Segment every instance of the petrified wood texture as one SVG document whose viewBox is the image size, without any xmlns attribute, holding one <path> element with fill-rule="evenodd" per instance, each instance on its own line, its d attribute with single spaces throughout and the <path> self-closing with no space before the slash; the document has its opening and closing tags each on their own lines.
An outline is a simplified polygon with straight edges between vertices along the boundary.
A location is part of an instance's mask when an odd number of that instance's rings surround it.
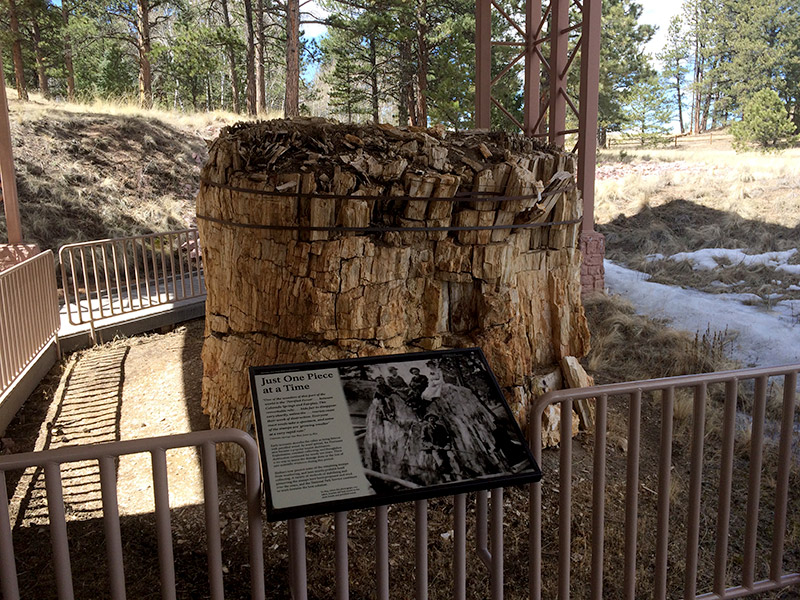
<svg viewBox="0 0 800 600">
<path fill-rule="evenodd" d="M 586 355 L 589 337 L 582 307 L 577 223 L 510 229 L 408 231 L 415 227 L 467 227 L 575 221 L 580 216 L 581 202 L 572 182 L 576 158 L 525 138 L 498 133 L 451 134 L 439 129 L 401 129 L 388 126 L 345 126 L 326 121 L 309 119 L 240 125 L 224 130 L 211 147 L 197 204 L 207 286 L 203 405 L 214 427 L 251 427 L 247 367 L 456 347 L 481 346 L 519 420 L 532 391 L 530 374 L 565 357 Z M 430 198 L 451 198 L 465 192 L 499 193 L 512 199 L 497 201 L 480 199 L 437 201 Z M 229 467 L 238 469 L 240 457 L 227 449 L 221 452 Z M 312 227 L 385 229 L 368 232 L 323 231 Z"/>
</svg>

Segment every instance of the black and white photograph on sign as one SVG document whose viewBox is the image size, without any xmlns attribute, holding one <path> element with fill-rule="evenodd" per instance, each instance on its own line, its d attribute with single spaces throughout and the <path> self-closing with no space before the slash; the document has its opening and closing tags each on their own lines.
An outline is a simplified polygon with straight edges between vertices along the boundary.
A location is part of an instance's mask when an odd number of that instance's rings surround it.
<svg viewBox="0 0 800 600">
<path fill-rule="evenodd" d="M 324 509 L 341 510 L 403 500 L 539 480 L 540 472 L 480 350 L 472 349 L 251 369 L 255 419 L 268 493 L 268 516 L 271 520 L 316 514 Z"/>
</svg>

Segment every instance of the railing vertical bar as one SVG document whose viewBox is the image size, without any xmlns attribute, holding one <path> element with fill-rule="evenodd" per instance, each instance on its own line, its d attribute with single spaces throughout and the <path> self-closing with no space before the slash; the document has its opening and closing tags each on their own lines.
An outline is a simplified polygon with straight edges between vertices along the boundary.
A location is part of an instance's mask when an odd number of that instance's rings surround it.
<svg viewBox="0 0 800 600">
<path fill-rule="evenodd" d="M 168 283 L 169 285 L 169 275 L 167 267 L 167 264 L 164 247 L 165 245 L 165 238 L 159 235 L 159 243 L 161 259 L 162 275 L 163 279 L 164 293 L 165 302 L 170 302 Z"/>
<path fill-rule="evenodd" d="M 112 289 L 108 265 L 106 247 L 106 243 L 101 243 L 99 247 L 101 254 L 102 264 L 103 266 L 105 286 L 105 292 L 108 296 L 109 300 L 109 310 L 111 315 L 114 315 L 114 307 L 112 295 Z"/>
<path fill-rule="evenodd" d="M 19 344 L 14 341 L 19 339 L 16 330 L 16 318 L 9 319 L 6 341 L 6 346 L 8 350 L 9 364 L 7 385 L 15 378 L 20 362 L 19 356 L 20 352 Z M 2 307 L 5 314 L 12 314 L 15 310 L 15 303 L 13 297 L 13 272 L 5 275 L 2 279 L 3 284 L 0 288 L 0 293 L 2 293 Z"/>
<path fill-rule="evenodd" d="M 427 600 L 428 596 L 428 509 L 427 500 L 419 500 L 415 502 L 415 557 L 416 589 L 416 600 Z"/>
<path fill-rule="evenodd" d="M 74 594 L 70 559 L 60 467 L 58 463 L 49 462 L 44 466 L 45 476 L 45 482 L 54 566 L 54 570 L 59 600 L 74 600 Z"/>
<path fill-rule="evenodd" d="M 185 279 L 186 275 L 184 269 L 184 264 L 181 240 L 181 233 L 176 233 L 176 239 L 178 266 L 180 275 L 181 289 L 182 298 L 186 298 L 186 284 Z"/>
<path fill-rule="evenodd" d="M 750 460 L 744 546 L 743 569 L 743 584 L 745 588 L 752 588 L 754 583 L 756 555 L 762 462 L 763 456 L 763 442 L 767 387 L 768 382 L 766 376 L 759 376 L 756 380 L 752 420 L 752 431 L 750 447 Z"/>
<path fill-rule="evenodd" d="M 604 527 L 606 472 L 607 407 L 608 399 L 607 395 L 601 395 L 596 400 L 595 439 L 593 463 L 593 495 L 592 518 L 592 548 L 591 595 L 594 600 L 601 600 L 603 596 L 604 550 Z"/>
<path fill-rule="evenodd" d="M 673 421 L 674 399 L 675 390 L 671 386 L 662 390 L 662 415 L 659 464 L 659 478 L 657 508 L 657 534 L 655 588 L 655 600 L 666 600 L 667 592 L 668 547 L 672 451 Z"/>
<path fill-rule="evenodd" d="M 541 600 L 542 588 L 542 561 L 541 557 L 542 543 L 541 523 L 542 517 L 541 511 L 542 493 L 541 485 L 534 483 L 528 485 L 529 495 L 529 517 L 530 521 L 529 540 L 529 600 Z M 542 443 L 542 409 L 537 405 L 528 405 L 528 432 L 531 445 L 531 452 L 538 465 L 541 465 Z"/>
<path fill-rule="evenodd" d="M 136 289 L 136 293 L 139 304 L 139 309 L 143 309 L 143 293 L 139 266 L 138 249 L 137 239 L 131 239 L 131 255 L 133 263 L 134 273 L 134 280 Z"/>
<path fill-rule="evenodd" d="M 144 238 L 140 238 L 142 254 L 143 276 L 148 303 L 148 307 L 152 307 L 152 294 L 150 284 L 150 275 L 148 261 L 146 242 Z"/>
<path fill-rule="evenodd" d="M 453 569 L 454 573 L 454 600 L 466 600 L 466 494 L 454 495 L 454 553 L 453 557 L 454 565 Z"/>
<path fill-rule="evenodd" d="M 87 265 L 86 266 L 85 247 L 80 247 L 80 255 L 81 269 L 83 278 L 85 295 L 87 304 L 88 318 L 89 322 L 93 322 L 92 304 L 91 297 L 91 287 L 89 281 L 89 277 Z M 80 323 L 86 322 L 83 319 L 83 308 L 78 297 L 79 315 L 79 319 Z"/>
<path fill-rule="evenodd" d="M 122 291 L 120 274 L 119 269 L 119 259 L 117 255 L 117 244 L 112 242 L 111 245 L 112 259 L 114 266 L 114 277 L 116 284 L 116 288 L 118 297 L 120 313 L 125 313 L 124 298 Z"/>
<path fill-rule="evenodd" d="M 797 372 L 785 375 L 780 439 L 778 454 L 778 468 L 774 517 L 773 541 L 770 564 L 770 579 L 779 583 L 783 570 L 783 556 L 787 519 L 787 509 L 790 471 L 792 463 L 792 436 L 794 424 L 795 401 L 797 385 Z"/>
<path fill-rule="evenodd" d="M 12 341 L 12 345 L 15 349 L 16 367 L 14 377 L 21 372 L 23 365 L 27 362 L 24 349 L 24 344 L 26 340 L 26 333 L 24 330 L 24 324 L 20 318 L 21 306 L 23 303 L 20 297 L 20 283 L 21 275 L 20 271 L 15 270 L 11 275 L 9 282 L 9 290 L 11 294 L 13 310 L 15 314 L 12 320 L 12 330 L 14 334 Z"/>
<path fill-rule="evenodd" d="M 193 230 L 190 234 L 192 239 L 192 246 L 194 254 L 193 261 L 193 265 L 192 269 L 195 274 L 196 272 L 197 282 L 197 294 L 200 294 L 202 290 L 200 279 L 201 272 L 199 250 L 199 240 L 198 236 L 199 234 L 197 230 Z"/>
<path fill-rule="evenodd" d="M 153 279 L 156 297 L 156 305 L 161 305 L 161 294 L 159 282 L 160 277 L 158 267 L 158 256 L 155 245 L 155 236 L 149 236 L 150 248 L 150 257 L 152 262 L 153 272 Z"/>
<path fill-rule="evenodd" d="M 187 248 L 186 257 L 187 271 L 189 279 L 190 292 L 193 297 L 195 293 L 194 286 L 194 277 L 192 261 L 192 241 L 191 234 L 187 231 L 186 238 L 186 250 Z"/>
<path fill-rule="evenodd" d="M 247 500 L 248 524 L 249 556 L 251 578 L 251 600 L 264 600 L 265 594 L 263 535 L 261 509 L 262 500 L 261 493 L 261 478 L 260 467 L 257 449 L 252 444 L 248 447 L 244 446 L 246 458 L 245 469 L 246 478 L 245 483 L 245 488 Z"/>
<path fill-rule="evenodd" d="M 78 275 L 75 268 L 74 252 L 73 249 L 69 249 L 68 253 L 69 257 L 70 265 L 72 276 L 72 283 L 74 295 L 74 300 L 78 314 L 77 317 L 78 321 L 76 323 L 72 321 L 72 309 L 70 304 L 67 300 L 65 291 L 65 303 L 67 303 L 68 313 L 70 320 L 73 324 L 77 324 L 81 323 L 80 306 L 80 295 L 78 289 Z M 63 283 L 66 291 L 67 285 L 65 281 Z"/>
<path fill-rule="evenodd" d="M 81 248 L 81 270 L 83 273 L 83 287 L 86 297 L 86 310 L 88 313 L 88 319 L 89 323 L 94 323 L 94 312 L 92 309 L 92 286 L 89 280 L 89 269 L 86 265 L 86 253 L 84 252 L 85 248 Z M 83 312 L 81 309 L 81 323 L 84 323 L 83 316 Z"/>
<path fill-rule="evenodd" d="M 125 281 L 125 291 L 129 310 L 134 310 L 133 298 L 131 291 L 129 270 L 127 256 L 127 241 L 123 239 L 120 242 L 121 257 L 123 268 L 123 273 Z"/>
<path fill-rule="evenodd" d="M 106 551 L 109 571 L 110 588 L 111 598 L 115 600 L 124 600 L 126 596 L 126 590 L 120 522 L 117 493 L 116 462 L 114 456 L 104 456 L 99 459 L 100 476 Z"/>
<path fill-rule="evenodd" d="M 389 600 L 389 561 L 388 538 L 388 511 L 387 506 L 380 506 L 376 508 L 376 570 L 377 592 L 378 600 Z"/>
<path fill-rule="evenodd" d="M 335 556 L 336 600 L 348 600 L 349 596 L 349 568 L 348 545 L 348 513 L 341 511 L 334 514 L 335 542 Z"/>
<path fill-rule="evenodd" d="M 290 545 L 289 559 L 291 568 L 291 591 L 293 600 L 307 600 L 307 578 L 306 555 L 305 522 L 303 518 L 297 518 L 288 520 L 288 525 Z"/>
<path fill-rule="evenodd" d="M 97 265 L 97 261 L 96 248 L 91 246 L 90 250 L 92 269 L 95 291 L 100 317 L 101 318 L 105 318 L 105 312 L 102 301 L 100 277 L 99 276 Z"/>
<path fill-rule="evenodd" d="M 732 490 L 735 431 L 738 394 L 738 379 L 733 379 L 726 382 L 722 432 L 722 443 L 720 463 L 719 494 L 718 498 L 713 591 L 722 597 L 727 587 L 726 578 Z"/>
<path fill-rule="evenodd" d="M 637 551 L 638 516 L 639 481 L 642 393 L 638 390 L 630 395 L 629 408 L 628 449 L 626 471 L 625 521 L 624 580 L 624 595 L 627 600 L 636 600 L 636 573 Z"/>
<path fill-rule="evenodd" d="M 216 455 L 216 448 L 214 442 L 209 441 L 202 444 L 202 462 L 205 514 L 209 582 L 211 598 L 215 600 L 224 600 L 222 553 L 222 546 L 220 528 L 218 478 Z"/>
<path fill-rule="evenodd" d="M 490 582 L 491 600 L 502 600 L 504 592 L 504 550 L 503 507 L 503 488 L 492 489 L 491 496 L 491 563 Z"/>
<path fill-rule="evenodd" d="M 571 538 L 571 502 L 572 480 L 572 399 L 561 401 L 560 441 L 559 514 L 559 570 L 558 597 L 563 600 L 569 599 L 570 595 Z"/>
<path fill-rule="evenodd" d="M 9 326 L 0 328 L 0 391 L 4 390 L 10 383 L 12 378 L 10 371 L 12 370 L 10 356 L 11 350 Z M 5 315 L 9 314 L 5 298 L 6 277 L 0 276 L 0 314 Z"/>
<path fill-rule="evenodd" d="M 175 253 L 173 241 L 174 239 L 174 234 L 168 232 L 167 237 L 169 245 L 170 272 L 172 284 L 172 296 L 173 300 L 178 300 L 178 295 L 176 274 L 175 261 Z"/>
<path fill-rule="evenodd" d="M 689 600 L 693 600 L 696 595 L 696 584 L 699 553 L 700 520 L 702 497 L 702 482 L 705 426 L 705 412 L 707 393 L 707 384 L 700 384 L 695 387 L 693 409 L 693 429 L 691 441 L 690 460 L 690 478 L 688 508 L 686 554 L 686 564 L 684 588 L 684 597 Z"/>
<path fill-rule="evenodd" d="M 19 600 L 19 591 L 14 552 L 12 533 L 9 518 L 9 505 L 7 492 L 5 472 L 0 469 L 0 590 L 6 600 Z"/>
<path fill-rule="evenodd" d="M 161 592 L 163 600 L 175 600 L 176 594 L 173 548 L 170 514 L 166 453 L 163 448 L 151 450 L 153 479 L 159 563 L 160 569 Z"/>
<path fill-rule="evenodd" d="M 197 267 L 198 287 L 198 293 L 201 294 L 203 290 L 203 280 L 202 257 L 202 250 L 200 244 L 199 234 L 199 230 L 193 230 L 193 234 L 195 247 L 195 259 Z"/>
</svg>

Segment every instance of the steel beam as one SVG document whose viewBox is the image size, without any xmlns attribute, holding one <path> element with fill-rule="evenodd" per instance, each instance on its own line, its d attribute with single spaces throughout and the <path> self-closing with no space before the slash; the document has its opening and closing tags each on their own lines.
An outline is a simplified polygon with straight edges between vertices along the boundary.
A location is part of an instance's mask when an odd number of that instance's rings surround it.
<svg viewBox="0 0 800 600">
<path fill-rule="evenodd" d="M 6 221 L 6 225 L 9 244 L 19 244 L 23 242 L 18 204 L 18 200 L 15 176 L 7 98 L 6 94 L 2 58 L 0 56 L 0 184 L 2 191 L 2 197 Z"/>
<path fill-rule="evenodd" d="M 489 129 L 491 125 L 491 7 L 491 0 L 476 0 L 476 61 L 475 84 L 475 126 L 480 129 Z"/>
</svg>

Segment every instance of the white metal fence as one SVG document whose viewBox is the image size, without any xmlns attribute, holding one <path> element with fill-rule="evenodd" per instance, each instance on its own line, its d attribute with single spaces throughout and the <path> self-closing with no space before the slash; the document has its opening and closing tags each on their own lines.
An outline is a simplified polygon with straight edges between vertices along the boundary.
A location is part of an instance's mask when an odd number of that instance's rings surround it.
<svg viewBox="0 0 800 600">
<path fill-rule="evenodd" d="M 63 289 L 69 322 L 74 325 L 89 323 L 93 328 L 95 321 L 202 296 L 206 294 L 198 234 L 196 229 L 184 230 L 64 245 L 59 252 Z"/>
<path fill-rule="evenodd" d="M 46 251 L 0 272 L 0 396 L 8 389 L 36 356 L 43 349 L 56 337 L 59 327 L 59 314 L 53 252 Z"/>
</svg>

